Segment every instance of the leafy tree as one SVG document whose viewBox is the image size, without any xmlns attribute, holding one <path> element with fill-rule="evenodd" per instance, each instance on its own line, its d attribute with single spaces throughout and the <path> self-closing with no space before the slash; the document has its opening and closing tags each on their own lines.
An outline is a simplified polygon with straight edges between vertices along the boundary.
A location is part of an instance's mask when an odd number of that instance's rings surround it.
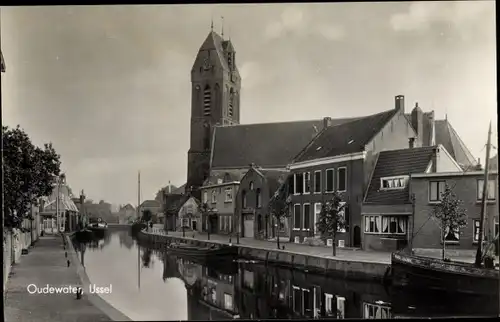
<svg viewBox="0 0 500 322">
<path fill-rule="evenodd" d="M 151 221 L 152 217 L 152 213 L 151 210 L 147 209 L 145 209 L 144 211 L 143 209 L 141 221 L 146 222 L 147 222 Z"/>
<path fill-rule="evenodd" d="M 432 210 L 432 217 L 434 218 L 441 230 L 442 240 L 442 259 L 445 259 L 446 242 L 447 236 L 456 233 L 460 234 L 460 229 L 466 226 L 467 220 L 466 210 L 460 206 L 464 203 L 454 194 L 454 193 L 450 187 L 445 183 L 445 190 L 441 195 L 441 202 L 435 205 Z"/>
<path fill-rule="evenodd" d="M 323 203 L 322 206 L 318 221 L 316 224 L 318 229 L 321 233 L 323 240 L 330 236 L 333 240 L 332 247 L 333 256 L 336 256 L 336 235 L 339 230 L 344 229 L 346 225 L 345 216 L 346 203 L 342 201 L 342 199 L 337 191 L 331 195 L 331 199 Z"/>
<path fill-rule="evenodd" d="M 19 228 L 23 219 L 27 217 L 30 212 L 32 205 L 37 206 L 38 201 L 41 197 L 51 195 L 53 190 L 56 177 L 60 175 L 60 157 L 56 152 L 51 143 L 47 144 L 42 148 L 33 145 L 29 137 L 20 126 L 13 128 L 2 126 L 3 159 L 4 189 L 3 201 L 4 223 L 5 227 L 12 228 Z"/>
<path fill-rule="evenodd" d="M 291 212 L 290 209 L 291 199 L 291 195 L 288 194 L 288 184 L 283 184 L 275 193 L 269 202 L 268 206 L 268 210 L 270 214 L 275 220 L 278 226 L 276 232 L 277 248 L 280 249 L 279 236 L 279 227 L 280 223 L 290 216 Z"/>
</svg>

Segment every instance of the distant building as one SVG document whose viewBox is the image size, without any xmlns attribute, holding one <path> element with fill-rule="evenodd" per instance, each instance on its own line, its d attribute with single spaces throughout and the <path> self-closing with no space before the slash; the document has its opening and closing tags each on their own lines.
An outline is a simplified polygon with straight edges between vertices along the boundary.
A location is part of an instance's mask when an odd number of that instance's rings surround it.
<svg viewBox="0 0 500 322">
<path fill-rule="evenodd" d="M 137 218 L 137 212 L 135 208 L 130 204 L 127 204 L 127 205 L 120 207 L 118 214 L 119 218 L 119 223 L 122 224 L 130 223 L 136 220 Z"/>
<path fill-rule="evenodd" d="M 59 188 L 54 188 L 51 195 L 45 198 L 44 199 L 42 208 L 40 212 L 43 230 L 47 233 L 70 231 L 76 229 L 76 226 L 79 212 L 78 208 L 72 199 L 71 190 L 67 184 L 61 184 Z M 57 197 L 59 192 L 59 198 Z"/>
<path fill-rule="evenodd" d="M 162 216 L 161 207 L 161 203 L 156 200 L 144 200 L 139 207 L 139 213 L 141 217 L 145 210 L 147 210 L 151 211 L 152 217 L 152 222 L 155 223 L 159 223 L 158 219 L 159 215 Z"/>
</svg>

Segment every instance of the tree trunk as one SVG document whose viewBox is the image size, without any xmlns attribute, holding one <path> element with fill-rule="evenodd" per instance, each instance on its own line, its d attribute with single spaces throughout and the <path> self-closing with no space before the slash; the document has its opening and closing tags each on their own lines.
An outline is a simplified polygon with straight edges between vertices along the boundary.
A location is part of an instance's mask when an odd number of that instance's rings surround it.
<svg viewBox="0 0 500 322">
<path fill-rule="evenodd" d="M 442 259 L 444 262 L 445 258 L 445 247 L 446 243 L 445 245 L 446 237 L 446 232 L 445 228 L 442 228 Z"/>
<path fill-rule="evenodd" d="M 333 237 L 332 240 L 332 255 L 335 256 L 336 256 L 336 234 L 334 233 L 332 237 Z"/>
<path fill-rule="evenodd" d="M 280 248 L 280 243 L 279 228 L 279 224 L 276 224 L 274 228 L 275 230 L 275 234 L 277 242 L 277 247 L 279 251 Z M 281 222 L 280 221 L 280 218 L 276 218 L 277 223 Z"/>
</svg>

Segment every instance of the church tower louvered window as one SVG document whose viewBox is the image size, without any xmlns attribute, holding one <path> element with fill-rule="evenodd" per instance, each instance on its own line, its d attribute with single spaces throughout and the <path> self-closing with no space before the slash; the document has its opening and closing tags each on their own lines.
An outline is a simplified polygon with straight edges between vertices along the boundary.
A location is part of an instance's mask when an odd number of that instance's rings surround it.
<svg viewBox="0 0 500 322">
<path fill-rule="evenodd" d="M 234 96 L 234 92 L 232 88 L 230 89 L 229 98 L 228 115 L 230 117 L 234 116 L 233 115 Z"/>
<path fill-rule="evenodd" d="M 204 89 L 203 96 L 203 115 L 206 116 L 210 116 L 211 114 L 211 102 L 212 98 L 210 86 L 206 85 Z"/>
</svg>

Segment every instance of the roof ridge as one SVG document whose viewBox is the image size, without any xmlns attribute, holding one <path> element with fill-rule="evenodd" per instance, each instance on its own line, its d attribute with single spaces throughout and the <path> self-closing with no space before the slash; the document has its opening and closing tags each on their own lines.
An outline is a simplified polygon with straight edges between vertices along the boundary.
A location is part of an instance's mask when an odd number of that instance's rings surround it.
<svg viewBox="0 0 500 322">
<path fill-rule="evenodd" d="M 422 151 L 430 149 L 436 148 L 440 145 L 438 144 L 430 146 L 415 147 L 413 148 L 406 147 L 408 148 L 403 148 L 391 150 L 386 150 L 380 151 L 380 153 L 384 153 L 393 152 L 393 153 L 403 151 L 407 151 L 405 150 L 412 151 Z"/>
</svg>

